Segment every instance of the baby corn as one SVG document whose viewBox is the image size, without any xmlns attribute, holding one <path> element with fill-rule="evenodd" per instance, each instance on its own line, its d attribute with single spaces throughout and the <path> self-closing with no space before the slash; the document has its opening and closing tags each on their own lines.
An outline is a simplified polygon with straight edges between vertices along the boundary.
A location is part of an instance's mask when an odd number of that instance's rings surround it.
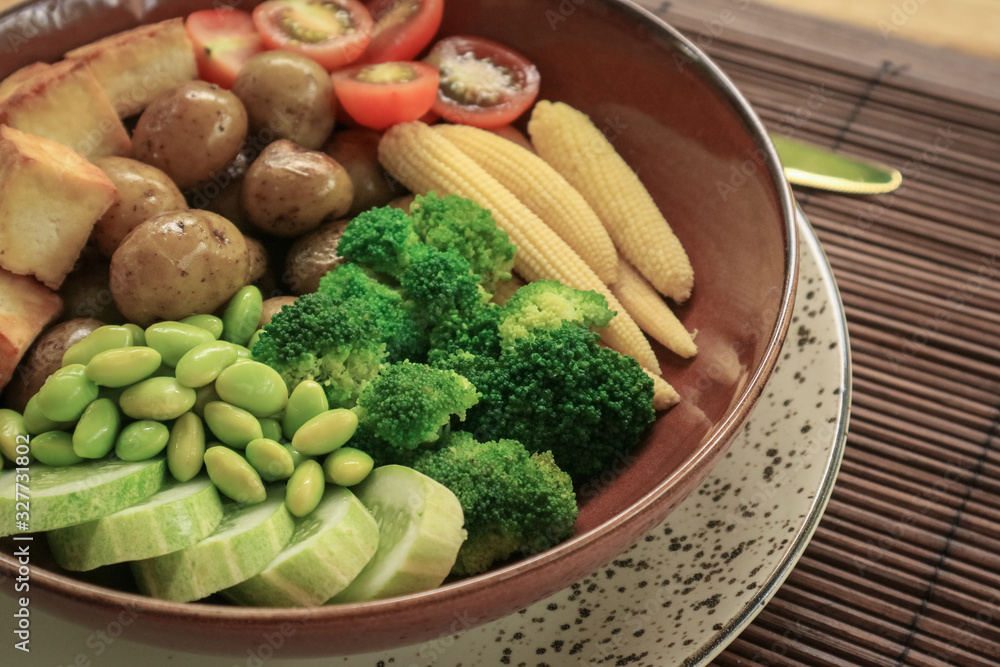
<svg viewBox="0 0 1000 667">
<path fill-rule="evenodd" d="M 659 375 L 650 372 L 646 369 L 646 373 L 653 379 L 654 387 L 653 406 L 655 411 L 662 411 L 670 408 L 679 403 L 680 397 L 675 389 Z"/>
<path fill-rule="evenodd" d="M 612 291 L 643 331 L 675 353 L 684 358 L 691 358 L 698 352 L 693 338 L 660 295 L 627 261 L 622 258 L 619 264 L 619 278 L 617 283 L 611 287 Z"/>
<path fill-rule="evenodd" d="M 599 215 L 618 249 L 659 292 L 679 302 L 688 298 L 693 287 L 693 270 L 686 253 L 643 184 L 602 133 L 585 114 L 563 103 L 539 101 L 535 106 L 528 128 L 533 143 L 539 155 L 548 162 L 579 191 Z"/>
<path fill-rule="evenodd" d="M 434 130 L 449 140 L 510 191 L 560 236 L 592 269 L 605 284 L 612 285 L 617 277 L 618 259 L 614 244 L 600 219 L 584 198 L 556 171 L 545 161 L 529 150 L 491 132 L 470 126 L 444 124 L 434 126 Z"/>
<path fill-rule="evenodd" d="M 659 364 L 645 336 L 607 287 L 571 248 L 508 190 L 453 144 L 423 123 L 415 121 L 394 126 L 385 133 L 379 145 L 379 159 L 388 172 L 412 191 L 421 195 L 434 190 L 440 195 L 453 194 L 472 199 L 491 211 L 498 226 L 505 231 L 518 249 L 515 259 L 515 270 L 527 281 L 553 279 L 580 290 L 593 290 L 604 295 L 610 308 L 618 313 L 602 332 L 602 338 L 609 347 L 633 357 L 645 368 L 659 374 Z"/>
</svg>

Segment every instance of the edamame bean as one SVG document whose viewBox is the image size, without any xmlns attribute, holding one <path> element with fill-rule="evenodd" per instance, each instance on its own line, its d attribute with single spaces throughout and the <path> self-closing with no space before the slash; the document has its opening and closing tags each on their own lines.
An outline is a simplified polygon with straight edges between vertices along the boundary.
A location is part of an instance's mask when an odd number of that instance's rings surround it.
<svg viewBox="0 0 1000 667">
<path fill-rule="evenodd" d="M 181 385 L 174 377 L 154 377 L 142 381 L 125 389 L 120 398 L 119 404 L 123 413 L 133 419 L 164 421 L 177 418 L 194 407 L 196 396 L 195 390 Z"/>
<path fill-rule="evenodd" d="M 133 323 L 127 323 L 122 325 L 122 326 L 130 331 L 132 335 L 132 346 L 146 346 L 145 335 L 144 329 L 138 325 Z"/>
<path fill-rule="evenodd" d="M 197 326 L 178 322 L 161 322 L 152 325 L 145 330 L 146 341 L 148 346 L 158 351 L 161 355 L 164 363 L 170 366 L 175 366 L 182 356 L 188 351 L 201 344 L 214 341 L 214 336 L 208 331 Z"/>
<path fill-rule="evenodd" d="M 276 419 L 270 418 L 263 418 L 259 420 L 263 433 L 263 437 L 276 441 L 280 441 L 282 437 L 282 432 L 280 424 Z"/>
<path fill-rule="evenodd" d="M 204 453 L 204 462 L 209 477 L 219 491 L 231 499 L 243 504 L 254 504 L 262 502 L 266 499 L 266 490 L 263 482 L 258 474 L 248 462 L 236 452 L 224 446 L 212 446 Z"/>
<path fill-rule="evenodd" d="M 305 380 L 296 385 L 289 398 L 282 420 L 283 433 L 290 441 L 301 426 L 314 417 L 325 412 L 329 409 L 328 400 L 322 385 L 312 380 Z"/>
<path fill-rule="evenodd" d="M 263 311 L 263 302 L 260 290 L 255 286 L 251 285 L 242 288 L 232 297 L 223 314 L 223 339 L 241 345 L 246 345 L 255 331 Z"/>
<path fill-rule="evenodd" d="M 74 422 L 58 422 L 48 419 L 42 412 L 38 404 L 38 395 L 36 394 L 30 398 L 25 407 L 23 415 L 23 419 L 25 428 L 30 435 L 34 435 L 49 431 L 60 430 L 64 430 L 73 426 Z"/>
<path fill-rule="evenodd" d="M 179 320 L 181 323 L 188 324 L 204 329 L 210 332 L 217 341 L 223 333 L 223 320 L 216 316 L 208 314 L 195 314 Z"/>
<path fill-rule="evenodd" d="M 196 389 L 196 400 L 192 410 L 194 413 L 203 419 L 204 417 L 204 408 L 208 403 L 221 400 L 215 388 L 214 383 Z"/>
<path fill-rule="evenodd" d="M 16 462 L 19 456 L 25 456 L 28 451 L 28 432 L 25 425 L 23 416 L 15 411 L 7 409 L 0 409 L 0 453 L 11 462 Z M 22 453 L 18 453 L 19 445 Z"/>
<path fill-rule="evenodd" d="M 202 421 L 194 412 L 187 412 L 176 420 L 171 430 L 166 456 L 168 468 L 174 478 L 181 482 L 185 482 L 195 477 L 200 471 L 203 465 L 206 448 L 206 440 L 204 426 Z"/>
<path fill-rule="evenodd" d="M 324 461 L 323 466 L 326 481 L 345 487 L 353 486 L 364 480 L 372 470 L 374 463 L 372 457 L 365 452 L 351 447 L 341 447 L 328 455 Z"/>
<path fill-rule="evenodd" d="M 89 405 L 82 415 L 73 432 L 72 439 L 73 450 L 79 457 L 87 459 L 99 459 L 107 455 L 115 446 L 120 427 L 120 415 L 117 405 L 111 400 L 107 398 L 98 398 Z"/>
<path fill-rule="evenodd" d="M 234 348 L 237 350 L 238 360 L 252 360 L 252 355 L 251 351 L 247 347 L 240 345 L 233 344 Z"/>
<path fill-rule="evenodd" d="M 224 401 L 246 410 L 259 418 L 277 414 L 286 406 L 289 397 L 287 388 L 283 379 L 276 371 L 265 364 L 254 361 L 247 361 L 226 367 L 219 375 L 215 383 L 216 390 Z"/>
<path fill-rule="evenodd" d="M 96 329 L 66 350 L 62 358 L 62 365 L 80 364 L 85 365 L 98 353 L 110 349 L 129 347 L 134 343 L 132 331 L 126 326 L 105 325 Z"/>
<path fill-rule="evenodd" d="M 225 402 L 219 401 L 212 401 L 205 406 L 204 418 L 208 427 L 218 440 L 231 447 L 239 449 L 245 449 L 249 442 L 264 436 L 258 419 L 245 410 Z"/>
<path fill-rule="evenodd" d="M 86 374 L 88 378 L 97 384 L 105 387 L 118 388 L 134 384 L 154 374 L 161 367 L 161 355 L 153 348 L 132 346 L 103 351 L 94 356 L 86 366 Z"/>
<path fill-rule="evenodd" d="M 324 472 L 322 467 L 316 460 L 308 460 L 297 467 L 287 483 L 286 490 L 285 503 L 288 509 L 294 516 L 302 517 L 313 511 L 318 505 L 322 498 L 325 488 Z"/>
<path fill-rule="evenodd" d="M 355 413 L 347 409 L 339 408 L 324 412 L 311 419 L 298 429 L 292 439 L 291 443 L 293 448 L 309 456 L 319 456 L 327 454 L 344 445 L 355 433 L 358 423 Z"/>
<path fill-rule="evenodd" d="M 92 401 L 98 398 L 99 386 L 86 376 L 84 364 L 70 364 L 55 371 L 45 382 L 37 394 L 38 401 L 37 406 L 47 418 L 55 422 L 69 422 L 77 420 Z"/>
<path fill-rule="evenodd" d="M 265 437 L 251 441 L 246 448 L 246 458 L 251 465 L 265 481 L 275 481 L 289 478 L 293 473 L 296 467 L 292 455 L 285 447 L 274 440 Z"/>
<path fill-rule="evenodd" d="M 51 466 L 71 466 L 84 460 L 73 451 L 72 436 L 64 431 L 49 431 L 35 436 L 31 439 L 30 450 L 38 462 Z"/>
<path fill-rule="evenodd" d="M 216 380 L 220 373 L 235 362 L 238 356 L 235 346 L 224 341 L 214 341 L 203 343 L 188 351 L 177 363 L 175 371 L 175 376 L 180 383 L 186 386 L 195 388 L 204 386 Z"/>
<path fill-rule="evenodd" d="M 166 425 L 158 421 L 148 420 L 141 420 L 132 423 L 123 428 L 115 444 L 115 454 L 124 461 L 143 461 L 158 455 L 166 447 L 170 437 L 170 432 Z"/>
<path fill-rule="evenodd" d="M 283 443 L 283 447 L 288 451 L 292 458 L 294 467 L 296 468 L 304 462 L 311 459 L 310 457 L 296 450 L 288 443 Z"/>
<path fill-rule="evenodd" d="M 257 329 L 251 337 L 249 341 L 246 345 L 247 349 L 251 351 L 259 339 L 264 329 Z"/>
</svg>

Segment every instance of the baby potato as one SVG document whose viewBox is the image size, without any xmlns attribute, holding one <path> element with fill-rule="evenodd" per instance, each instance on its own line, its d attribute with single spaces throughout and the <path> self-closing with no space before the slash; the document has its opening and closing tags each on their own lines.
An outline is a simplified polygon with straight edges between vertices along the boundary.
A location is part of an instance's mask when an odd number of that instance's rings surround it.
<svg viewBox="0 0 1000 667">
<path fill-rule="evenodd" d="M 333 128 L 335 113 L 333 90 L 329 75 L 322 67 L 309 58 L 288 51 L 274 50 L 254 55 L 242 65 L 232 90 L 242 101 L 248 113 L 250 128 L 256 138 L 265 143 L 273 138 L 290 140 L 306 148 L 315 149 L 321 147 Z"/>
<path fill-rule="evenodd" d="M 177 186 L 162 170 L 134 159 L 113 156 L 99 159 L 94 162 L 113 182 L 118 192 L 118 198 L 94 226 L 91 237 L 99 251 L 107 258 L 111 257 L 123 238 L 137 225 L 156 214 L 167 211 L 188 209 L 187 202 Z"/>
<path fill-rule="evenodd" d="M 158 320 L 178 320 L 195 313 L 211 313 L 227 302 L 238 289 L 244 286 L 250 272 L 248 248 L 243 234 L 228 220 L 208 211 L 193 209 L 159 214 L 137 226 L 123 241 L 112 257 L 110 272 L 110 287 L 116 304 L 128 320 L 145 327 Z"/>
<path fill-rule="evenodd" d="M 248 125 L 246 110 L 238 97 L 229 91 L 203 81 L 192 81 L 174 88 L 156 98 L 140 116 L 133 134 L 133 157 L 164 171 L 182 191 L 206 181 L 226 167 L 238 154 L 246 138 Z"/>
<path fill-rule="evenodd" d="M 322 225 L 312 232 L 297 239 L 290 249 L 286 257 L 285 272 L 282 277 L 292 292 L 297 296 L 318 290 L 320 280 L 327 272 L 346 261 L 337 252 L 337 244 L 350 219 L 341 219 Z"/>
<path fill-rule="evenodd" d="M 353 185 L 345 169 L 325 153 L 306 149 L 290 141 L 282 139 L 270 144 L 251 165 L 244 178 L 242 186 L 242 205 L 245 214 L 252 224 L 264 231 L 281 237 L 296 237 L 313 230 L 325 219 L 334 219 L 342 216 L 350 209 L 353 198 Z"/>
<path fill-rule="evenodd" d="M 64 305 L 63 319 L 78 318 L 90 318 L 100 320 L 107 324 L 122 324 L 125 320 L 116 306 L 109 288 L 110 272 L 109 259 L 105 257 L 95 248 L 88 246 L 81 253 L 74 268 L 58 291 Z"/>
<path fill-rule="evenodd" d="M 406 193 L 405 188 L 387 174 L 379 162 L 377 152 L 381 135 L 373 130 L 358 128 L 335 132 L 322 150 L 346 169 L 354 188 L 354 200 L 347 216 L 354 216 L 371 208 L 387 205 L 392 199 Z"/>
<path fill-rule="evenodd" d="M 298 297 L 292 296 L 278 296 L 267 299 L 263 302 L 262 314 L 258 324 L 258 329 L 263 327 L 271 321 L 275 314 L 281 310 L 285 305 L 294 304 Z"/>
</svg>

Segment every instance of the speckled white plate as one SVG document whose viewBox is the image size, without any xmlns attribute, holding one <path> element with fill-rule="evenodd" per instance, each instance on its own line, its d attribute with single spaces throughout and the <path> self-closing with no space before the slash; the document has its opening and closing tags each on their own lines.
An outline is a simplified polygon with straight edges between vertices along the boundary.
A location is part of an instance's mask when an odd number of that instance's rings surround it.
<svg viewBox="0 0 1000 667">
<path fill-rule="evenodd" d="M 294 639 L 294 628 L 276 628 L 236 658 L 195 657 L 128 641 L 129 613 L 105 628 L 82 628 L 37 611 L 33 612 L 31 654 L 15 651 L 10 635 L 0 646 L 0 664 L 35 665 L 82 665 L 163 667 L 190 664 L 202 667 L 314 667 L 346 664 L 352 667 L 482 666 L 513 665 L 525 667 L 586 664 L 651 666 L 704 665 L 738 635 L 771 598 L 803 552 L 820 519 L 833 486 L 845 442 L 850 401 L 850 362 L 844 318 L 832 274 L 813 231 L 801 215 L 802 258 L 796 310 L 783 354 L 755 414 L 723 460 L 700 487 L 661 524 L 612 563 L 581 582 L 517 614 L 457 635 L 383 654 L 316 660 L 282 660 L 281 646 Z M 0 618 L 11 619 L 12 598 L 0 595 Z M 460 633 L 475 620 L 456 616 L 453 630 Z"/>
</svg>

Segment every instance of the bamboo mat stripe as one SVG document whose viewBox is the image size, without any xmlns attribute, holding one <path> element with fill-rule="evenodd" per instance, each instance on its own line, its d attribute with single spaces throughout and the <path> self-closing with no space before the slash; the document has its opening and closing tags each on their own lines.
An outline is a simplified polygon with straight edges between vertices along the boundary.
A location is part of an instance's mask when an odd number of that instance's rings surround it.
<svg viewBox="0 0 1000 667">
<path fill-rule="evenodd" d="M 760 616 L 712 663 L 723 667 L 753 665 L 1000 666 L 1000 450 L 997 446 L 1000 383 L 1000 109 L 908 76 L 914 63 L 889 59 L 867 65 L 730 27 L 703 47 L 743 91 L 769 129 L 898 166 L 904 174 L 904 185 L 894 194 L 862 198 L 803 190 L 795 192 L 834 268 L 848 321 L 854 369 L 854 401 L 845 459 L 828 510 L 802 560 Z M 705 22 L 686 18 L 681 9 L 662 3 L 654 9 L 692 37 L 703 35 Z"/>
</svg>

